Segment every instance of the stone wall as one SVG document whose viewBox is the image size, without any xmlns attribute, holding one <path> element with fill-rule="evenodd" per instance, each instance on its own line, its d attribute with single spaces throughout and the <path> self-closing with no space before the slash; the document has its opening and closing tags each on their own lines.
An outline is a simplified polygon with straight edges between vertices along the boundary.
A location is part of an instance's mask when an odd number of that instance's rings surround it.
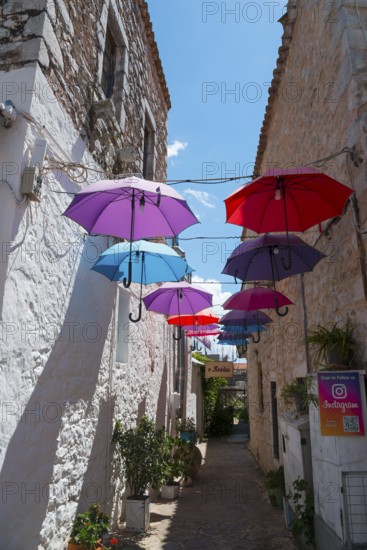
<svg viewBox="0 0 367 550">
<path fill-rule="evenodd" d="M 338 321 L 345 323 L 348 317 L 358 326 L 356 334 L 361 345 L 363 369 L 365 367 L 366 351 L 365 341 L 367 320 L 365 274 L 367 197 L 366 184 L 366 98 L 365 94 L 367 38 L 360 25 L 367 27 L 367 9 L 360 6 L 358 18 L 354 2 L 340 1 L 334 2 L 291 2 L 287 14 L 282 21 L 285 31 L 272 86 L 256 161 L 256 172 L 261 173 L 272 167 L 288 167 L 305 165 L 338 152 L 345 148 L 354 149 L 357 155 L 344 153 L 322 165 L 320 169 L 355 190 L 357 210 L 348 205 L 345 214 L 331 223 L 322 223 L 322 233 L 317 226 L 300 236 L 327 254 L 327 258 L 319 263 L 312 273 L 307 273 L 304 277 L 294 276 L 277 284 L 277 289 L 286 294 L 294 303 L 286 317 L 280 318 L 273 314 L 274 323 L 267 333 L 262 333 L 261 344 L 249 348 L 248 361 L 251 437 L 251 449 L 265 470 L 276 467 L 280 462 L 273 457 L 270 399 L 270 382 L 276 382 L 279 414 L 286 412 L 279 396 L 282 385 L 296 377 L 303 377 L 313 368 L 312 359 L 308 362 L 304 343 L 305 328 Z M 260 395 L 259 370 L 262 370 L 263 411 L 259 410 Z M 358 217 L 362 224 L 358 232 L 355 222 Z M 304 302 L 301 294 L 304 286 Z"/>
<path fill-rule="evenodd" d="M 146 104 L 153 115 L 156 137 L 156 167 L 155 178 L 158 182 L 166 177 L 167 113 L 170 107 L 170 101 L 145 1 L 96 0 L 92 2 L 83 1 L 78 3 L 70 0 L 9 0 L 1 6 L 0 70 L 9 71 L 26 65 L 39 64 L 47 78 L 50 87 L 60 103 L 73 120 L 75 127 L 98 162 L 107 170 L 114 173 L 140 172 L 142 168 L 144 129 L 141 124 L 146 116 Z M 125 51 L 117 54 L 116 67 L 116 79 L 112 101 L 106 101 L 101 86 L 101 76 L 107 24 L 111 27 L 118 46 Z M 120 149 L 134 149 L 136 160 L 131 161 L 120 155 Z M 9 85 L 7 96 L 11 99 L 14 91 Z"/>
<path fill-rule="evenodd" d="M 123 20 L 126 33 L 134 37 L 130 49 L 124 120 L 111 117 L 107 123 L 119 129 L 117 141 L 107 133 L 102 141 L 95 127 L 104 125 L 89 117 L 92 106 L 99 114 L 110 107 L 94 101 L 103 99 L 96 80 L 97 58 L 100 48 L 93 20 L 104 9 L 101 2 L 66 3 L 56 0 L 47 3 L 46 12 L 43 2 L 2 2 L 0 85 L 4 99 L 11 99 L 19 113 L 16 121 L 8 130 L 0 123 L 2 185 L 0 189 L 0 235 L 2 250 L 0 269 L 1 352 L 0 359 L 0 398 L 2 419 L 0 425 L 1 547 L 58 550 L 65 547 L 75 514 L 85 510 L 91 502 L 99 501 L 115 523 L 124 515 L 122 503 L 124 484 L 113 469 L 111 435 L 116 417 L 131 427 L 145 412 L 160 424 L 170 425 L 169 398 L 175 386 L 177 353 L 170 330 L 162 316 L 144 311 L 142 321 L 134 326 L 128 323 L 128 312 L 137 312 L 139 288 L 132 284 L 124 306 L 119 308 L 119 291 L 116 285 L 89 269 L 100 253 L 113 243 L 110 237 L 87 237 L 83 229 L 62 215 L 74 194 L 101 174 L 90 174 L 86 182 L 75 182 L 62 169 L 44 173 L 40 203 L 31 203 L 20 195 L 21 174 L 30 159 L 37 138 L 47 140 L 47 157 L 66 163 L 76 161 L 103 171 L 120 169 L 115 162 L 118 147 L 132 146 L 140 160 L 144 122 L 143 105 L 148 105 L 156 124 L 156 174 L 158 180 L 164 178 L 166 167 L 166 119 L 169 100 L 163 85 L 152 37 L 147 31 L 148 21 L 142 10 L 143 2 L 123 2 L 131 17 Z M 121 363 L 116 361 L 117 335 L 123 338 L 127 360 Z M 80 69 L 74 71 L 71 50 Z M 133 163 L 134 172 L 141 167 Z"/>
</svg>

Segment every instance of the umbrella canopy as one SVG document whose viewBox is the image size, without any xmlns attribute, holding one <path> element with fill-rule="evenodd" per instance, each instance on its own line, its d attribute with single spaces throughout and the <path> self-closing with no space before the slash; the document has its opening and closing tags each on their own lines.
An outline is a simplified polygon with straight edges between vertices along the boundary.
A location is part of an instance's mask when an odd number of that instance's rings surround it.
<svg viewBox="0 0 367 550">
<path fill-rule="evenodd" d="M 171 281 L 178 281 L 193 270 L 184 259 L 179 256 L 174 250 L 165 244 L 149 242 L 144 240 L 133 242 L 132 251 L 132 263 L 131 282 L 140 283 L 140 295 L 139 312 L 138 316 L 135 320 L 130 313 L 129 317 L 132 322 L 138 322 L 141 318 L 142 309 L 141 305 L 142 295 L 142 285 L 158 282 Z M 126 242 L 117 244 L 104 251 L 92 268 L 94 271 L 98 272 L 113 281 L 122 281 L 127 274 L 130 260 L 130 243 Z"/>
<path fill-rule="evenodd" d="M 232 325 L 234 326 L 241 325 L 245 328 L 252 325 L 261 325 L 274 322 L 268 315 L 261 311 L 234 310 L 229 312 L 222 316 L 218 322 L 220 324 L 228 326 Z"/>
<path fill-rule="evenodd" d="M 228 332 L 226 333 L 231 333 L 239 335 L 247 334 L 251 334 L 255 332 L 262 332 L 266 330 L 265 326 L 263 325 L 255 325 L 245 326 L 239 325 L 235 326 L 229 325 L 230 326 L 224 325 L 223 324 L 222 330 Z"/>
<path fill-rule="evenodd" d="M 292 275 L 311 271 L 319 261 L 325 257 L 325 255 L 309 245 L 295 235 L 277 235 L 267 234 L 251 240 L 241 243 L 232 253 L 228 259 L 222 273 L 233 276 L 244 281 L 266 280 L 275 281 L 279 281 Z M 291 256 L 291 269 L 285 269 L 283 265 L 287 263 L 289 248 Z"/>
<path fill-rule="evenodd" d="M 193 330 L 188 330 L 186 331 L 186 335 L 189 337 L 195 337 L 212 336 L 216 336 L 220 334 L 220 332 L 218 328 L 216 329 L 207 330 L 203 329 L 199 331 Z"/>
<path fill-rule="evenodd" d="M 242 332 L 242 334 L 241 335 L 234 333 L 226 331 L 223 332 L 222 331 L 218 337 L 218 340 L 235 341 L 251 338 L 252 338 L 252 334 Z"/>
<path fill-rule="evenodd" d="M 135 177 L 131 177 L 119 180 L 101 180 L 90 185 L 75 196 L 64 215 L 77 222 L 90 233 L 109 235 L 128 239 L 130 242 L 146 238 L 175 236 L 188 227 L 199 222 L 189 207 L 184 198 L 171 187 L 162 183 L 153 182 Z M 129 287 L 131 283 L 132 269 L 132 246 L 131 244 L 128 278 L 123 280 L 124 286 Z"/>
<path fill-rule="evenodd" d="M 136 283 L 147 284 L 158 282 L 173 281 L 178 281 L 193 270 L 187 263 L 185 259 L 181 258 L 173 249 L 164 244 L 142 240 L 133 242 L 132 269 L 132 281 Z M 107 277 L 112 281 L 121 281 L 126 274 L 128 269 L 130 247 L 130 243 L 126 242 L 121 242 L 111 247 L 102 253 L 92 268 L 92 270 L 96 271 Z"/>
<path fill-rule="evenodd" d="M 307 167 L 302 167 L 291 169 L 273 169 L 237 190 L 225 199 L 227 222 L 251 229 L 258 233 L 264 233 L 272 231 L 303 231 L 325 220 L 341 214 L 348 199 L 353 191 L 349 188 L 330 177 L 313 168 Z"/>
<path fill-rule="evenodd" d="M 214 324 L 218 324 L 219 317 L 214 314 L 211 310 L 206 309 L 193 315 L 177 315 L 171 316 L 167 318 L 168 323 L 173 325 L 190 326 L 190 325 L 194 326 Z"/>
<path fill-rule="evenodd" d="M 184 326 L 185 331 L 192 331 L 190 332 L 198 333 L 206 331 L 213 331 L 218 330 L 218 325 L 216 324 L 210 324 L 206 325 L 194 325 Z"/>
<path fill-rule="evenodd" d="M 223 305 L 223 309 L 237 309 L 249 311 L 259 309 L 274 309 L 289 305 L 293 303 L 283 294 L 270 288 L 264 287 L 255 287 L 237 293 L 231 296 Z"/>
<path fill-rule="evenodd" d="M 184 229 L 199 222 L 182 196 L 173 188 L 165 184 L 146 180 L 135 177 L 129 177 L 121 180 L 102 180 L 91 184 L 76 195 L 67 209 L 64 215 L 75 221 L 83 227 L 90 233 L 109 235 L 134 240 L 145 238 L 169 236 L 175 236 Z"/>
<path fill-rule="evenodd" d="M 177 283 L 164 283 L 157 289 L 145 296 L 143 300 L 148 310 L 167 315 L 193 315 L 206 308 L 212 306 L 212 294 L 206 292 L 195 288 L 187 282 L 181 282 Z M 181 338 L 181 326 L 179 335 L 177 339 Z"/>
</svg>

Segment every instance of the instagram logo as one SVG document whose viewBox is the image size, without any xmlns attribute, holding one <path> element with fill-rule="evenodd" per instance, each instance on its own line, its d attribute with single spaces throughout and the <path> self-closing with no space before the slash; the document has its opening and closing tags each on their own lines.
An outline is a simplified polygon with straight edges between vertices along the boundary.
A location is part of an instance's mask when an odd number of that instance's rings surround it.
<svg viewBox="0 0 367 550">
<path fill-rule="evenodd" d="M 347 397 L 347 389 L 345 385 L 343 384 L 334 384 L 332 387 L 332 396 L 336 399 L 343 399 Z"/>
</svg>

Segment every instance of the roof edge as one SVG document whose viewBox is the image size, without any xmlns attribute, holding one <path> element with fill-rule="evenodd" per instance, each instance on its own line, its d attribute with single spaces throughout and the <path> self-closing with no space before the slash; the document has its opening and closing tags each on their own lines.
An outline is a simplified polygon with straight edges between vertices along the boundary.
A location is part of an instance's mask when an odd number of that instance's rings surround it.
<svg viewBox="0 0 367 550">
<path fill-rule="evenodd" d="M 273 78 L 269 90 L 269 96 L 262 127 L 260 133 L 259 143 L 255 160 L 254 173 L 256 175 L 260 173 L 260 169 L 267 144 L 268 136 L 268 130 L 272 119 L 274 103 L 278 95 L 281 80 L 287 60 L 293 36 L 293 30 L 297 16 L 297 7 L 293 0 L 290 0 L 287 5 L 287 12 L 278 20 L 283 26 L 282 44 L 278 50 L 278 57 L 276 67 L 273 72 Z"/>
<path fill-rule="evenodd" d="M 146 32 L 152 52 L 153 58 L 163 94 L 168 110 L 171 108 L 171 101 L 169 92 L 160 56 L 157 44 L 155 37 L 151 20 L 149 12 L 148 4 L 146 0 L 137 0 L 140 11 L 145 27 Z"/>
</svg>

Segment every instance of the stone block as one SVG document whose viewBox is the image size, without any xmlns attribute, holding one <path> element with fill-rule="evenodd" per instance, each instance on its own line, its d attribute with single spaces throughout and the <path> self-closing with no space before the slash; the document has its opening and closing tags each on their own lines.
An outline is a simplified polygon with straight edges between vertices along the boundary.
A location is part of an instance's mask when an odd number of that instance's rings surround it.
<svg viewBox="0 0 367 550">
<path fill-rule="evenodd" d="M 26 12 L 32 10 L 37 10 L 41 11 L 46 8 L 47 0 L 8 0 L 2 8 L 3 15 L 9 15 Z"/>
<path fill-rule="evenodd" d="M 45 44 L 41 38 L 34 38 L 23 42 L 9 43 L 0 45 L 0 54 L 4 65 L 8 65 L 26 63 L 33 61 L 38 61 L 42 66 L 47 67 L 49 66 L 49 58 Z"/>
</svg>

